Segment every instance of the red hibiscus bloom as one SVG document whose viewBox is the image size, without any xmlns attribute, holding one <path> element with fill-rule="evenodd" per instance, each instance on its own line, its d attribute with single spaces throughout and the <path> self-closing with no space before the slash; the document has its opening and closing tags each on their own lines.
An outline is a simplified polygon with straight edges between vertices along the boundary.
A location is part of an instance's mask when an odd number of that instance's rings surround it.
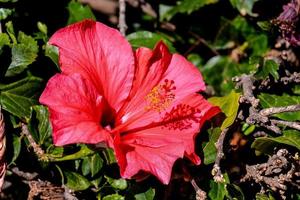
<svg viewBox="0 0 300 200">
<path fill-rule="evenodd" d="M 54 145 L 64 145 L 72 143 L 88 143 L 92 144 L 103 142 L 115 150 L 115 154 L 119 165 L 122 177 L 129 178 L 141 172 L 147 172 L 154 175 L 165 184 L 169 183 L 173 164 L 176 160 L 185 156 L 196 164 L 200 164 L 200 158 L 194 153 L 194 140 L 202 124 L 220 111 L 218 107 L 213 107 L 200 95 L 195 93 L 206 88 L 199 71 L 183 57 L 177 54 L 170 54 L 166 46 L 160 41 L 153 50 L 146 48 L 140 48 L 133 52 L 131 47 L 118 31 L 97 22 L 88 20 L 71 25 L 56 32 L 50 40 L 51 44 L 58 46 L 62 73 L 56 75 L 50 79 L 40 99 L 41 103 L 49 107 L 51 121 L 53 129 Z"/>
</svg>

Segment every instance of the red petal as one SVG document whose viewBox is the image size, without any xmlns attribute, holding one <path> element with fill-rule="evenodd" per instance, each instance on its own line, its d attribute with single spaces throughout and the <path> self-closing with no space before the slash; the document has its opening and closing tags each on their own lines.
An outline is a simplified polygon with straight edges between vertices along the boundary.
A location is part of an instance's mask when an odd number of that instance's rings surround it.
<svg viewBox="0 0 300 200">
<path fill-rule="evenodd" d="M 71 25 L 56 32 L 50 39 L 50 43 L 59 47 L 60 65 L 63 73 L 66 74 L 80 73 L 85 78 L 92 81 L 99 93 L 102 95 L 112 108 L 118 111 L 126 98 L 127 98 L 132 85 L 132 83 L 134 72 L 134 58 L 132 50 L 129 44 L 117 30 L 110 28 L 103 24 L 89 20 L 85 20 L 85 21 Z"/>
<path fill-rule="evenodd" d="M 177 54 L 171 55 L 166 47 L 161 41 L 153 51 L 146 48 L 141 48 L 136 51 L 137 69 L 135 76 L 135 80 L 133 83 L 133 89 L 131 94 L 132 98 L 125 105 L 120 113 L 118 113 L 117 121 L 117 125 L 124 124 L 125 129 L 128 130 L 147 125 L 148 124 L 160 120 L 160 114 L 156 111 L 145 109 L 148 103 L 145 98 L 155 86 L 164 84 L 165 80 L 173 81 L 176 89 L 171 92 L 175 95 L 174 100 L 166 111 L 186 97 L 194 93 L 205 89 L 205 84 L 203 81 L 201 74 L 197 68 L 183 57 Z"/>
<path fill-rule="evenodd" d="M 118 140 L 115 140 L 115 146 L 114 146 L 116 154 L 120 168 L 121 174 L 123 178 L 130 178 L 138 174 L 139 172 L 144 171 L 152 174 L 156 176 L 162 183 L 167 184 L 169 183 L 172 171 L 173 164 L 178 158 L 182 158 L 184 154 L 184 146 L 181 140 L 175 137 L 171 132 L 164 134 L 163 135 L 160 128 L 155 128 L 144 131 L 141 131 L 122 137 Z"/>
<path fill-rule="evenodd" d="M 103 104 L 102 98 L 91 83 L 84 79 L 78 74 L 68 75 L 70 76 L 58 74 L 50 79 L 45 89 L 40 98 L 41 103 L 48 106 L 50 113 L 50 118 L 53 130 L 53 139 L 55 145 L 63 145 L 73 143 L 97 143 L 102 142 L 111 143 L 111 139 L 109 133 L 100 126 L 101 116 L 102 116 Z"/>
</svg>

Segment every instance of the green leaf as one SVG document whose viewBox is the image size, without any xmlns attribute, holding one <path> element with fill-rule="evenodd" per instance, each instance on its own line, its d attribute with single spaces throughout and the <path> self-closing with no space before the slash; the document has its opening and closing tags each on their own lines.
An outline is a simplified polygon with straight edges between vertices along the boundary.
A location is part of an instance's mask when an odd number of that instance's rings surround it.
<svg viewBox="0 0 300 200">
<path fill-rule="evenodd" d="M 39 21 L 37 24 L 37 26 L 40 32 L 41 32 L 46 35 L 47 35 L 48 31 L 48 29 L 46 25 L 46 24 L 43 23 Z"/>
<path fill-rule="evenodd" d="M 100 171 L 103 165 L 103 161 L 99 154 L 95 153 L 97 154 L 92 155 L 90 158 L 91 175 L 93 177 Z"/>
<path fill-rule="evenodd" d="M 157 33 L 153 33 L 148 31 L 140 31 L 129 34 L 127 37 L 126 37 L 128 41 L 135 49 L 141 47 L 147 47 L 151 49 L 153 49 L 155 46 L 159 41 L 163 41 L 168 47 L 171 52 L 176 52 L 176 51 L 171 42 L 165 37 Z"/>
<path fill-rule="evenodd" d="M 94 153 L 94 151 L 89 148 L 85 145 L 80 145 L 80 150 L 75 153 L 63 156 L 64 157 L 51 157 L 51 160 L 49 161 L 57 162 L 71 160 L 76 160 L 82 158 L 82 157 L 90 155 Z"/>
<path fill-rule="evenodd" d="M 84 158 L 82 164 L 81 168 L 82 170 L 83 175 L 85 175 L 85 176 L 90 173 L 93 178 L 101 169 L 103 165 L 103 161 L 99 154 L 96 153 L 96 154 Z"/>
<path fill-rule="evenodd" d="M 277 71 L 279 70 L 279 64 L 273 60 L 266 60 L 262 66 L 261 66 L 259 70 L 256 74 L 255 76 L 258 78 L 264 79 L 268 77 L 270 73 L 272 75 L 275 80 L 277 80 L 279 79 L 279 75 Z"/>
<path fill-rule="evenodd" d="M 58 48 L 55 46 L 48 44 L 46 44 L 45 49 L 45 56 L 49 57 L 56 65 L 58 68 L 59 70 L 59 66 L 58 63 L 59 59 L 58 54 L 59 56 Z"/>
<path fill-rule="evenodd" d="M 13 156 L 11 162 L 12 163 L 14 163 L 20 154 L 21 150 L 21 143 L 22 145 L 21 140 L 23 138 L 16 136 L 14 133 L 13 136 Z"/>
<path fill-rule="evenodd" d="M 49 138 L 51 136 L 52 130 L 49 119 L 49 115 L 48 110 L 46 107 L 40 105 L 36 105 L 36 106 L 31 107 L 31 117 L 29 125 L 32 135 L 34 135 L 36 136 L 36 140 L 40 145 L 44 144 L 45 139 Z M 38 126 L 36 127 L 34 123 L 34 120 L 38 120 L 37 121 Z"/>
<path fill-rule="evenodd" d="M 38 50 L 38 46 L 36 41 L 32 37 L 27 35 L 22 32 L 19 32 L 18 37 L 19 44 L 14 44 L 12 48 L 12 61 L 7 71 L 5 76 L 9 77 L 14 76 L 24 71 L 27 67 L 29 65 L 34 62 L 37 56 Z"/>
<path fill-rule="evenodd" d="M 92 11 L 89 6 L 85 6 L 78 2 L 74 0 L 73 0 L 71 1 L 70 1 L 67 7 L 69 14 L 68 22 L 66 23 L 70 24 L 81 21 L 85 19 L 91 19 L 96 20 L 96 19 Z"/>
<path fill-rule="evenodd" d="M 5 19 L 14 12 L 12 11 L 14 10 L 5 8 L 0 8 L 0 21 Z"/>
<path fill-rule="evenodd" d="M 261 104 L 263 108 L 276 107 L 277 107 L 300 104 L 300 96 L 291 96 L 287 94 L 283 94 L 282 96 L 268 94 L 266 93 L 261 93 L 258 97 L 260 100 L 260 104 Z M 281 119 L 289 121 L 295 121 L 300 119 L 300 111 L 296 112 L 289 112 L 273 115 Z"/>
<path fill-rule="evenodd" d="M 71 189 L 76 191 L 85 190 L 90 187 L 90 183 L 86 178 L 79 174 L 74 172 L 69 171 L 65 171 L 63 172 L 66 177 L 67 184 L 66 182 L 67 187 Z"/>
<path fill-rule="evenodd" d="M 230 126 L 234 123 L 237 113 L 239 106 L 239 101 L 240 93 L 237 93 L 233 91 L 230 91 L 232 92 L 228 95 L 223 97 L 213 97 L 207 100 L 211 103 L 216 106 L 219 106 L 224 114 L 226 115 L 226 119 L 224 120 L 222 124 L 221 129 L 222 130 Z"/>
<path fill-rule="evenodd" d="M 245 200 L 245 196 L 244 196 L 243 192 L 240 187 L 234 184 L 227 184 L 227 188 L 228 194 L 231 198 L 231 199 L 236 200 L 234 199 L 239 200 Z"/>
<path fill-rule="evenodd" d="M 36 77 L 31 76 L 16 82 L 6 85 L 0 85 L 0 103 L 3 107 L 3 109 L 20 118 L 29 117 L 30 115 L 30 107 L 38 103 L 36 99 L 35 98 L 42 86 L 42 81 L 41 79 Z"/>
<path fill-rule="evenodd" d="M 114 179 L 107 176 L 105 176 L 105 177 L 110 185 L 114 188 L 116 189 L 123 190 L 127 188 L 127 182 L 126 180 L 121 178 L 119 179 Z"/>
<path fill-rule="evenodd" d="M 17 40 L 14 32 L 14 28 L 12 22 L 10 21 L 5 24 L 6 28 L 6 30 L 11 39 L 13 43 L 13 44 L 17 44 Z"/>
<path fill-rule="evenodd" d="M 149 188 L 146 192 L 142 193 L 141 193 L 134 195 L 135 199 L 136 200 L 153 200 L 155 196 L 155 190 L 153 188 Z"/>
<path fill-rule="evenodd" d="M 277 147 L 278 147 L 279 144 L 289 145 L 294 147 L 300 150 L 300 132 L 295 130 L 285 130 L 287 131 L 283 131 L 283 135 L 278 137 L 260 137 L 255 139 L 251 146 L 253 148 L 259 151 L 267 154 L 271 154 L 274 152 L 274 148 Z"/>
<path fill-rule="evenodd" d="M 118 194 L 112 194 L 110 195 L 104 196 L 102 200 L 125 200 L 125 197 L 122 196 Z"/>
<path fill-rule="evenodd" d="M 0 33 L 0 55 L 1 53 L 2 48 L 6 45 L 9 45 L 10 43 L 10 41 L 9 36 L 5 33 Z"/>
<path fill-rule="evenodd" d="M 204 155 L 204 164 L 207 165 L 213 163 L 214 163 L 216 157 L 217 151 L 215 144 L 217 141 L 221 132 L 221 129 L 219 128 L 215 128 L 211 130 L 208 130 L 209 136 L 209 141 L 205 146 L 203 149 Z"/>
<path fill-rule="evenodd" d="M 207 5 L 216 3 L 220 0 L 184 0 L 180 1 L 177 1 L 177 5 L 172 8 L 166 12 L 162 18 L 168 20 L 169 20 L 174 16 L 179 13 L 183 13 L 190 14 L 195 11 Z"/>
<path fill-rule="evenodd" d="M 212 180 L 210 182 L 210 190 L 208 194 L 208 197 L 209 195 L 210 199 L 217 200 L 224 200 L 224 199 L 227 194 L 226 183 L 217 183 Z"/>
<path fill-rule="evenodd" d="M 268 195 L 266 194 L 257 193 L 256 196 L 256 200 L 275 200 L 275 198 L 269 193 Z"/>
<path fill-rule="evenodd" d="M 33 99 L 20 96 L 7 92 L 1 92 L 0 101 L 1 106 L 2 104 L 3 109 L 20 118 L 29 117 L 30 115 L 30 107 L 38 103 L 37 101 Z"/>
<path fill-rule="evenodd" d="M 259 0 L 230 0 L 231 3 L 234 8 L 238 9 L 241 14 L 241 15 L 245 16 L 247 14 L 251 16 L 257 16 L 257 14 L 254 14 L 252 11 L 254 3 L 258 1 Z"/>
<path fill-rule="evenodd" d="M 90 174 L 91 170 L 89 161 L 89 157 L 84 157 L 82 161 L 81 168 L 82 173 L 84 176 L 88 176 L 86 175 Z"/>
<path fill-rule="evenodd" d="M 0 0 L 0 2 L 6 3 L 7 2 L 17 2 L 17 0 Z"/>
</svg>

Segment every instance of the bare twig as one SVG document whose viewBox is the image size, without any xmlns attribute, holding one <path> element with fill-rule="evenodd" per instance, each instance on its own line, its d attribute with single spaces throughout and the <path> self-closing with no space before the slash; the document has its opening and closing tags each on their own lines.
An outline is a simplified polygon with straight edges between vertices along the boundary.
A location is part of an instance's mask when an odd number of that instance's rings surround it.
<svg viewBox="0 0 300 200">
<path fill-rule="evenodd" d="M 191 181 L 192 186 L 193 186 L 196 193 L 196 200 L 205 200 L 207 199 L 207 195 L 206 192 L 201 189 L 197 184 L 193 178 Z"/>
<path fill-rule="evenodd" d="M 48 161 L 49 159 L 42 148 L 37 144 L 30 133 L 26 124 L 22 123 L 22 134 L 24 134 L 27 138 L 34 151 L 38 157 L 40 159 L 44 161 Z"/>
<path fill-rule="evenodd" d="M 300 123 L 298 122 L 292 122 L 288 121 L 280 120 L 271 119 L 271 121 L 270 119 L 271 123 L 275 124 L 279 124 L 285 126 L 295 129 L 300 130 Z"/>
<path fill-rule="evenodd" d="M 282 107 L 277 107 L 267 108 L 260 111 L 259 114 L 264 115 L 262 116 L 267 116 L 280 113 L 287 112 L 293 112 L 300 111 L 300 104 L 296 104 L 298 105 L 293 105 Z"/>
<path fill-rule="evenodd" d="M 38 173 L 34 172 L 30 173 L 32 172 L 24 172 L 18 169 L 20 168 L 16 167 L 13 167 L 11 170 L 13 173 L 22 178 L 23 178 L 28 181 L 35 179 L 38 175 Z"/>
<path fill-rule="evenodd" d="M 290 155 L 288 151 L 284 149 L 280 149 L 276 154 L 270 157 L 266 163 L 259 164 L 250 166 L 248 164 L 246 167 L 246 174 L 241 180 L 242 183 L 248 180 L 253 180 L 257 183 L 261 185 L 261 192 L 264 193 L 266 187 L 274 191 L 279 191 L 283 199 L 285 199 L 285 192 L 289 189 L 288 185 L 291 185 L 292 187 L 296 187 L 296 190 L 300 188 L 300 184 L 297 184 L 297 179 L 299 182 L 299 177 L 296 172 L 299 170 L 299 162 Z"/>
<path fill-rule="evenodd" d="M 5 156 L 6 143 L 5 130 L 5 125 L 3 115 L 1 111 L 1 106 L 0 109 L 0 192 L 4 183 L 4 179 L 6 171 L 6 167 Z"/>
<path fill-rule="evenodd" d="M 292 82 L 296 83 L 300 83 L 300 73 L 298 72 L 294 72 L 294 73 L 286 77 L 282 77 L 280 80 L 285 84 L 291 83 Z"/>
<path fill-rule="evenodd" d="M 216 144 L 215 143 L 217 149 L 217 153 L 215 163 L 212 170 L 212 174 L 214 177 L 214 181 L 220 183 L 225 181 L 221 171 L 220 163 L 222 158 L 223 158 L 224 154 L 223 150 L 223 146 L 224 140 L 228 131 L 228 128 L 225 128 L 221 133 Z"/>
<path fill-rule="evenodd" d="M 37 181 L 29 181 L 30 190 L 27 200 L 32 200 L 37 198 L 34 197 L 39 197 L 39 199 L 52 200 L 77 200 L 77 199 L 74 194 L 71 193 L 69 189 L 63 186 L 63 187 L 56 186 L 51 183 L 47 181 L 43 181 L 39 180 Z"/>
<path fill-rule="evenodd" d="M 126 4 L 125 0 L 119 0 L 119 26 L 118 24 L 119 28 L 119 29 L 122 35 L 125 36 L 126 34 L 127 27 L 126 22 Z"/>
</svg>

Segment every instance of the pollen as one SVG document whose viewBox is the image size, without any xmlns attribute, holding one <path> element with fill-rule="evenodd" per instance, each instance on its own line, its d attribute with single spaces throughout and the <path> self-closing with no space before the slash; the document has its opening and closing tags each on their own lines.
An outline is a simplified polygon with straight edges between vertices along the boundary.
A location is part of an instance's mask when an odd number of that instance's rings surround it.
<svg viewBox="0 0 300 200">
<path fill-rule="evenodd" d="M 200 110 L 193 107 L 189 105 L 185 104 L 178 104 L 178 105 L 170 110 L 170 112 L 167 112 L 163 118 L 164 123 L 165 125 L 163 126 L 167 128 L 170 130 L 174 130 L 178 129 L 181 130 L 188 129 L 192 127 L 193 123 L 200 123 L 201 118 L 200 113 L 201 113 Z"/>
<path fill-rule="evenodd" d="M 147 102 L 147 106 L 144 108 L 147 110 L 153 110 L 158 112 L 162 112 L 162 111 L 167 109 L 172 103 L 175 98 L 175 91 L 176 89 L 174 81 L 172 80 L 165 79 L 164 82 L 156 86 L 147 94 L 145 98 Z"/>
</svg>

